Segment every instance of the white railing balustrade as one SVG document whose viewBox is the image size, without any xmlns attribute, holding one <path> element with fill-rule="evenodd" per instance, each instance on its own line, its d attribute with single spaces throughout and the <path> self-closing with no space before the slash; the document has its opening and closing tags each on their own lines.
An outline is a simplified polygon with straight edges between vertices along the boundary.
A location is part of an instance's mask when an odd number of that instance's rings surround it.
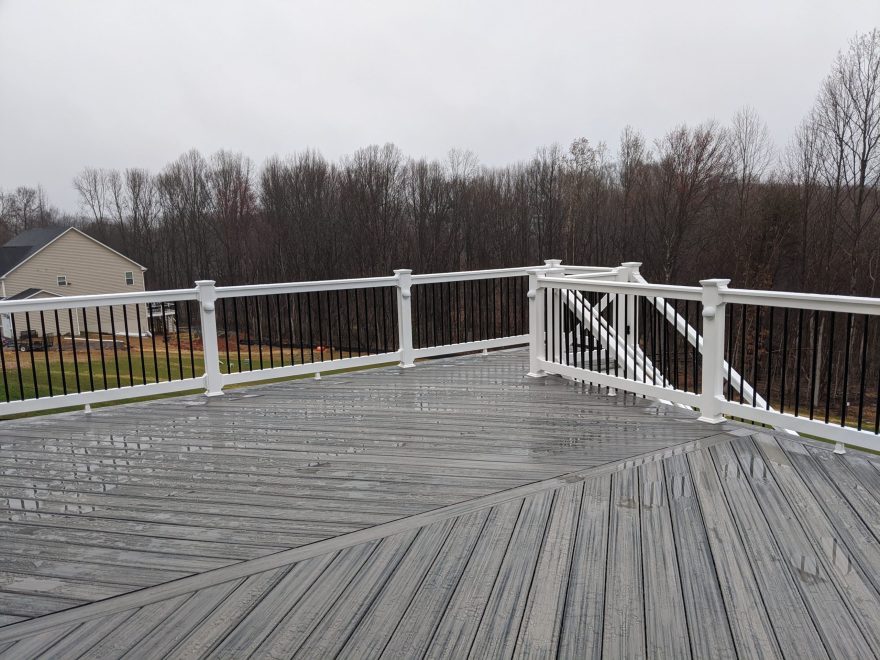
<svg viewBox="0 0 880 660">
<path fill-rule="evenodd" d="M 478 271 L 414 275 L 408 270 L 395 270 L 394 276 L 245 286 L 217 286 L 210 280 L 199 281 L 190 289 L 0 302 L 4 347 L 0 354 L 0 415 L 10 415 L 140 397 L 203 389 L 208 396 L 221 395 L 225 386 L 263 380 L 392 363 L 411 368 L 417 359 L 527 344 L 526 268 L 507 268 Z"/>
<path fill-rule="evenodd" d="M 625 263 L 607 272 L 591 273 L 550 261 L 544 267 L 529 270 L 530 376 L 557 374 L 607 388 L 612 393 L 624 391 L 699 410 L 701 421 L 714 422 L 736 418 L 835 441 L 871 449 L 880 450 L 877 403 L 880 375 L 880 299 L 731 289 L 727 280 L 702 280 L 699 287 L 651 284 L 640 275 L 638 262 Z"/>
</svg>

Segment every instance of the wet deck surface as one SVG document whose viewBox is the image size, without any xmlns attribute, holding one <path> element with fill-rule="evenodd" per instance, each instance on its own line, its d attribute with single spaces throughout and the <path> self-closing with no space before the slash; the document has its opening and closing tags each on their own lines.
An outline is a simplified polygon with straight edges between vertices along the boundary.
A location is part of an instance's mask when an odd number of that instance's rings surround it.
<svg viewBox="0 0 880 660">
<path fill-rule="evenodd" d="M 692 413 L 628 397 L 607 397 L 556 378 L 528 380 L 521 351 L 427 362 L 409 370 L 393 368 L 237 390 L 217 399 L 181 398 L 95 411 L 3 423 L 0 437 L 0 650 L 9 657 L 161 657 L 345 657 L 690 656 L 872 657 L 880 654 L 880 469 L 876 457 L 854 452 L 838 457 L 825 445 L 728 426 L 697 423 Z"/>
</svg>

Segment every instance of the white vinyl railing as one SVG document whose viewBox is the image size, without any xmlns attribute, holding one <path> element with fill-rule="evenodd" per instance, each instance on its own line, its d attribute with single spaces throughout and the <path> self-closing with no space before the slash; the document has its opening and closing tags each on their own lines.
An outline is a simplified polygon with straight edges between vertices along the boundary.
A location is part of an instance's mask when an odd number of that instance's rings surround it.
<svg viewBox="0 0 880 660">
<path fill-rule="evenodd" d="M 417 359 L 527 344 L 526 267 L 477 271 L 413 275 L 410 270 L 394 270 L 394 276 L 275 284 L 217 287 L 212 280 L 198 281 L 192 289 L 6 301 L 0 301 L 0 320 L 3 326 L 4 350 L 0 350 L 0 416 L 201 389 L 209 396 L 219 395 L 227 385 L 285 377 L 397 362 L 411 368 Z"/>
<path fill-rule="evenodd" d="M 602 274 L 586 273 L 552 260 L 543 267 L 529 270 L 530 376 L 557 374 L 609 388 L 612 393 L 621 390 L 700 410 L 700 420 L 715 423 L 731 417 L 836 441 L 842 451 L 842 442 L 879 451 L 877 396 L 880 380 L 880 299 L 731 289 L 727 280 L 703 280 L 698 287 L 650 284 L 639 274 L 639 263 L 625 263 Z"/>
</svg>

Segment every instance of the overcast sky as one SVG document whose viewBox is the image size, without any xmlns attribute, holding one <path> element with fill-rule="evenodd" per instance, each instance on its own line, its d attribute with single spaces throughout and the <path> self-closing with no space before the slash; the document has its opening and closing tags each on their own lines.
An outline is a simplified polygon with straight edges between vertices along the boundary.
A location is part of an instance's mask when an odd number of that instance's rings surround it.
<svg viewBox="0 0 880 660">
<path fill-rule="evenodd" d="M 595 1 L 563 2 L 379 0 L 355 2 L 324 1 L 0 0 L 0 189 L 42 183 L 52 203 L 70 211 L 79 208 L 70 180 L 83 167 L 145 167 L 155 170 L 193 146 L 207 153 L 223 148 L 244 152 L 255 160 L 313 147 L 332 159 L 371 143 L 395 142 L 408 155 L 442 158 L 452 146 L 472 150 L 487 164 L 500 164 L 528 158 L 537 146 L 582 137 L 616 146 L 620 130 L 630 123 L 652 139 L 680 122 L 695 123 L 712 117 L 724 123 L 743 105 L 753 105 L 768 123 L 775 140 L 782 145 L 809 108 L 835 54 L 855 34 L 880 23 L 879 0 Z"/>
</svg>

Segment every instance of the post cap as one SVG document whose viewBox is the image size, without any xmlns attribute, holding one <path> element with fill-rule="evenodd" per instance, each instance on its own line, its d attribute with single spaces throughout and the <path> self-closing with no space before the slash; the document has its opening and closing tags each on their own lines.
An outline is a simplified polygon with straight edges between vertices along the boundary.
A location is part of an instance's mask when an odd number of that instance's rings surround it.
<svg viewBox="0 0 880 660">
<path fill-rule="evenodd" d="M 562 264 L 562 260 L 558 259 L 545 259 L 545 265 L 548 267 L 553 268 L 557 268 Z"/>
<path fill-rule="evenodd" d="M 729 283 L 731 279 L 715 278 L 711 279 L 699 280 L 700 286 L 706 287 L 725 288 Z"/>
<path fill-rule="evenodd" d="M 624 267 L 633 269 L 637 270 L 641 267 L 643 262 L 629 261 L 631 262 L 622 262 L 620 267 Z"/>
<path fill-rule="evenodd" d="M 396 275 L 408 274 L 412 274 L 412 269 L 396 269 L 392 272 Z"/>
<path fill-rule="evenodd" d="M 211 286 L 215 285 L 215 280 L 198 280 L 194 282 L 197 287 L 206 286 Z"/>
</svg>

